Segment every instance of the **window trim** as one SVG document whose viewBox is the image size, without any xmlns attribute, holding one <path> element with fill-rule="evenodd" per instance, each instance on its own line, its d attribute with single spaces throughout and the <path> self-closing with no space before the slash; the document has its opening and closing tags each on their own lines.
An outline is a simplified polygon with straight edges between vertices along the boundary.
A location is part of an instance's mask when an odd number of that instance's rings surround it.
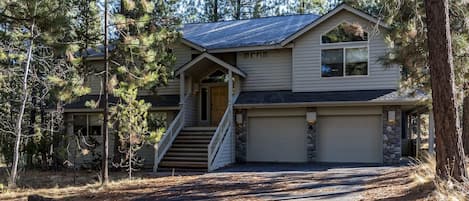
<svg viewBox="0 0 469 201">
<path fill-rule="evenodd" d="M 326 34 L 336 28 L 343 23 L 353 24 L 355 23 L 348 21 L 350 20 L 343 19 L 345 20 L 342 20 L 338 23 L 337 23 L 333 26 L 327 29 L 325 32 L 321 33 L 319 37 L 320 45 L 344 45 L 356 43 L 369 43 L 370 39 L 370 33 L 368 30 L 364 29 L 364 32 L 368 33 L 367 34 L 367 40 L 365 41 L 353 41 L 345 42 L 327 43 L 323 43 L 322 38 L 322 36 Z M 357 22 L 354 22 L 359 24 L 364 28 L 364 27 L 361 23 Z"/>
<path fill-rule="evenodd" d="M 338 47 L 337 46 L 331 47 L 327 47 L 321 48 L 319 52 L 320 56 L 320 60 L 319 71 L 320 71 L 319 75 L 321 79 L 332 79 L 353 78 L 360 78 L 369 77 L 370 75 L 370 53 L 369 44 L 365 46 L 363 45 L 342 45 Z M 330 50 L 332 49 L 342 49 L 343 51 L 343 75 L 341 76 L 324 77 L 322 73 L 322 51 L 325 50 Z M 365 75 L 346 75 L 346 49 L 356 49 L 359 48 L 367 48 L 367 74 Z"/>
</svg>

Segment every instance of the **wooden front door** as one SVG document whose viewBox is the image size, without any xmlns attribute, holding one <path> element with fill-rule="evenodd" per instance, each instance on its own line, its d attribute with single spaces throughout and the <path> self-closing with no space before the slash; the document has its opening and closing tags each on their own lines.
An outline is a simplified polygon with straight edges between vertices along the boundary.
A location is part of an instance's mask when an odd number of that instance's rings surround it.
<svg viewBox="0 0 469 201">
<path fill-rule="evenodd" d="M 211 87 L 210 93 L 211 95 L 211 99 L 210 97 L 211 103 L 211 125 L 216 127 L 222 118 L 227 107 L 228 101 L 228 97 L 227 86 L 217 86 L 215 87 Z"/>
</svg>

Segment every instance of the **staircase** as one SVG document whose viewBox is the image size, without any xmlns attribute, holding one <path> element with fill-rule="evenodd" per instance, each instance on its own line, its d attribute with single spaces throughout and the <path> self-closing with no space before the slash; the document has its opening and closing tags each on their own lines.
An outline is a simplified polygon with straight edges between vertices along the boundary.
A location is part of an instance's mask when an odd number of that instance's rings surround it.
<svg viewBox="0 0 469 201">
<path fill-rule="evenodd" d="M 215 131 L 217 127 L 186 127 L 178 134 L 168 151 L 167 151 L 159 165 L 159 169 L 163 170 L 190 171 L 207 171 L 208 165 L 208 146 Z"/>
</svg>

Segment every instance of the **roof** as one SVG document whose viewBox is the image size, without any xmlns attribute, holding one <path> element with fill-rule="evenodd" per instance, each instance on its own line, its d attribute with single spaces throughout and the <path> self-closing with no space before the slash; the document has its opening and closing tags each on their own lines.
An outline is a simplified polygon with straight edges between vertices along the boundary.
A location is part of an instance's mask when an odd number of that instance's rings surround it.
<svg viewBox="0 0 469 201">
<path fill-rule="evenodd" d="M 383 90 L 364 90 L 342 91 L 309 92 L 276 91 L 261 91 L 241 92 L 235 104 L 236 105 L 258 105 L 281 104 L 313 103 L 348 103 L 367 102 L 371 103 L 408 102 L 413 102 L 418 101 L 425 97 L 423 94 L 418 94 L 414 96 L 409 94 L 402 94 L 393 89 L 385 89 Z"/>
<path fill-rule="evenodd" d="M 148 103 L 151 103 L 153 108 L 156 107 L 175 107 L 179 106 L 179 95 L 146 95 L 144 96 L 138 96 L 137 99 L 140 100 L 144 99 L 143 100 Z M 85 102 L 93 100 L 97 102 L 100 100 L 100 95 L 86 95 L 80 97 L 75 101 L 69 104 L 66 104 L 64 108 L 67 109 L 85 109 L 90 107 L 85 106 Z M 109 97 L 109 102 L 111 103 L 115 103 L 117 102 L 117 98 L 112 96 Z M 104 106 L 103 101 L 101 101 L 99 107 L 97 108 L 103 108 Z"/>
<path fill-rule="evenodd" d="M 270 17 L 252 19 L 228 21 L 209 23 L 205 23 L 187 24 L 183 25 L 183 38 L 206 49 L 218 49 L 255 46 L 263 46 L 279 44 L 285 39 L 303 28 L 319 18 L 319 16 L 314 14 L 308 14 L 304 15 L 297 15 Z"/>
</svg>

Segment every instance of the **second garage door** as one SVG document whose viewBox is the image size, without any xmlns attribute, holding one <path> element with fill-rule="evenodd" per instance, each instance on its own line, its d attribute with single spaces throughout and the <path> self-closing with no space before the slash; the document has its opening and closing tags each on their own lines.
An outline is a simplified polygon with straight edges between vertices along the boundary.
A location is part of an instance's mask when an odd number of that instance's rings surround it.
<svg viewBox="0 0 469 201">
<path fill-rule="evenodd" d="M 307 161 L 306 144 L 306 136 L 305 132 L 306 126 L 305 117 L 293 117 L 250 117 L 248 123 L 249 127 L 248 134 L 247 160 L 254 162 L 303 162 Z"/>
<path fill-rule="evenodd" d="M 322 162 L 345 162 L 368 163 L 382 163 L 382 143 L 381 120 L 380 115 L 371 115 L 369 116 L 323 116 L 319 117 L 318 126 L 318 160 Z"/>
</svg>

